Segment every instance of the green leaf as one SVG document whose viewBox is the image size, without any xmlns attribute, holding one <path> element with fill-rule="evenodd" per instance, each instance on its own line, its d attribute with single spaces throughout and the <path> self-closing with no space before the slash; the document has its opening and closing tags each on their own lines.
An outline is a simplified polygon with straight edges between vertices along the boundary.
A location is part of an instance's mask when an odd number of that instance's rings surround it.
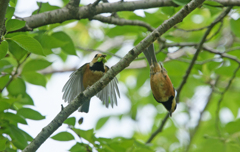
<svg viewBox="0 0 240 152">
<path fill-rule="evenodd" d="M 79 134 L 77 135 L 85 139 L 91 143 L 95 143 L 94 142 L 95 137 L 94 134 L 93 130 L 94 131 L 93 129 L 87 130 L 82 130 L 74 128 L 72 130 L 77 134 Z"/>
<path fill-rule="evenodd" d="M 23 28 L 25 25 L 26 21 L 22 21 L 17 19 L 11 19 L 7 21 L 6 25 L 6 29 L 8 32 L 17 30 Z"/>
<path fill-rule="evenodd" d="M 74 137 L 71 133 L 67 132 L 61 132 L 51 137 L 52 139 L 60 141 L 67 141 L 74 140 Z"/>
<path fill-rule="evenodd" d="M 10 0 L 9 4 L 11 5 L 9 6 L 16 7 L 17 1 L 18 0 Z"/>
<path fill-rule="evenodd" d="M 33 139 L 29 134 L 22 130 L 21 130 L 25 137 L 26 137 L 27 141 L 32 141 Z"/>
<path fill-rule="evenodd" d="M 5 60 L 0 60 L 0 72 L 4 72 L 11 73 L 13 69 L 13 65 L 11 65 L 11 63 Z M 2 86 L 1 83 L 0 86 Z"/>
<path fill-rule="evenodd" d="M 17 78 L 13 79 L 13 81 L 8 85 L 7 89 L 10 94 L 14 96 L 17 96 L 19 94 L 25 94 L 26 90 L 26 87 L 24 81 L 20 78 Z"/>
<path fill-rule="evenodd" d="M 40 120 L 45 119 L 45 116 L 42 116 L 39 112 L 29 108 L 22 108 L 18 110 L 17 113 L 18 114 L 26 118 L 34 120 Z"/>
<path fill-rule="evenodd" d="M 218 7 L 222 7 L 223 5 L 222 4 L 215 1 L 204 1 L 204 3 L 202 4 L 207 5 Z"/>
<path fill-rule="evenodd" d="M 31 37 L 24 35 L 19 35 L 15 36 L 11 38 L 10 39 L 14 41 L 16 43 L 22 48 L 27 51 L 31 52 L 35 54 L 41 55 L 45 55 L 43 54 L 43 50 L 41 45 L 38 41 Z"/>
<path fill-rule="evenodd" d="M 20 129 L 13 125 L 9 125 L 9 129 L 11 134 L 13 138 L 13 140 L 17 140 L 18 144 L 19 144 L 21 145 L 16 145 L 14 146 L 18 146 L 18 148 L 22 149 L 26 147 L 27 145 L 27 140 L 25 136 Z"/>
<path fill-rule="evenodd" d="M 75 117 L 71 117 L 67 119 L 63 122 L 63 123 L 73 126 L 75 125 L 76 119 Z"/>
<path fill-rule="evenodd" d="M 33 14 L 42 13 L 48 11 L 50 11 L 61 8 L 57 6 L 54 6 L 50 5 L 47 1 L 46 3 L 42 2 L 37 2 L 37 4 L 40 8 L 40 12 L 39 9 L 39 8 L 32 13 Z"/>
<path fill-rule="evenodd" d="M 10 78 L 9 76 L 11 75 L 3 75 L 5 76 L 1 76 L 0 79 L 0 89 L 3 89 L 8 82 Z M 1 71 L 1 70 L 0 69 L 0 71 Z"/>
<path fill-rule="evenodd" d="M 17 61 L 20 61 L 28 52 L 22 48 L 16 43 L 14 41 L 8 40 L 7 41 L 9 46 L 9 50 L 13 56 L 14 56 Z"/>
<path fill-rule="evenodd" d="M 65 45 L 61 47 L 64 52 L 70 55 L 76 55 L 76 52 L 75 47 L 72 40 L 66 33 L 62 32 L 55 32 L 57 33 L 53 33 L 52 36 L 61 41 L 66 42 L 67 42 Z"/>
<path fill-rule="evenodd" d="M 169 16 L 171 16 L 175 14 L 175 10 L 174 7 L 162 7 L 161 10 L 163 13 Z"/>
<path fill-rule="evenodd" d="M 5 142 L 9 141 L 5 138 L 1 139 L 0 140 L 0 151 L 4 151 L 6 148 L 7 143 Z"/>
<path fill-rule="evenodd" d="M 38 38 L 40 42 L 41 43 L 43 48 L 49 49 L 61 47 L 67 44 L 69 42 L 65 41 L 62 41 L 58 39 L 51 35 L 42 34 L 42 36 L 41 34 L 39 38 Z"/>
<path fill-rule="evenodd" d="M 108 115 L 107 117 L 103 117 L 99 119 L 96 125 L 96 130 L 98 130 L 107 122 L 110 117 Z"/>
<path fill-rule="evenodd" d="M 215 73 L 220 75 L 225 76 L 231 77 L 234 71 L 237 67 L 237 64 L 233 62 L 234 63 L 230 63 L 233 65 L 227 66 L 224 65 L 220 67 L 215 70 Z"/>
<path fill-rule="evenodd" d="M 39 85 L 45 87 L 47 82 L 47 81 L 44 75 L 41 74 L 36 72 L 31 71 L 29 72 L 23 72 L 22 75 L 24 80 L 32 84 Z"/>
<path fill-rule="evenodd" d="M 42 59 L 35 59 L 31 60 L 25 64 L 22 70 L 22 72 L 35 71 L 41 70 L 44 69 L 52 64 L 52 63 L 46 60 Z"/>
<path fill-rule="evenodd" d="M 171 0 L 176 4 L 182 6 L 183 6 L 189 3 L 191 0 Z"/>
<path fill-rule="evenodd" d="M 24 105 L 34 105 L 32 98 L 26 93 L 22 95 L 20 99 L 18 99 L 18 103 Z"/>
<path fill-rule="evenodd" d="M 15 9 L 16 8 L 12 7 L 8 6 L 5 16 L 5 18 L 10 19 L 11 19 L 14 13 Z"/>
<path fill-rule="evenodd" d="M 0 59 L 4 58 L 6 56 L 8 48 L 8 44 L 7 41 L 2 41 L 0 45 Z"/>
<path fill-rule="evenodd" d="M 27 124 L 26 120 L 24 118 L 17 114 L 9 113 L 11 112 L 7 112 L 3 114 L 2 119 L 4 119 L 8 121 L 13 124 L 19 123 L 23 124 Z"/>
<path fill-rule="evenodd" d="M 10 108 L 11 106 L 12 105 L 8 103 L 0 100 L 0 112 L 4 112 L 3 111 Z"/>
<path fill-rule="evenodd" d="M 239 28 L 240 22 L 240 18 L 236 20 L 232 19 L 230 21 L 230 26 L 233 33 L 238 37 L 240 37 L 240 32 Z"/>
<path fill-rule="evenodd" d="M 213 1 L 205 1 L 203 4 L 203 8 L 207 8 L 210 12 L 211 14 L 211 16 L 213 16 L 217 14 L 222 11 L 222 5 L 220 3 Z"/>
<path fill-rule="evenodd" d="M 73 145 L 69 151 L 72 152 L 87 152 L 87 149 L 89 149 L 89 151 L 92 151 L 92 148 L 88 145 L 83 143 L 79 143 L 77 142 L 74 146 Z"/>
<path fill-rule="evenodd" d="M 232 134 L 238 132 L 240 132 L 239 128 L 240 124 L 240 119 L 235 120 L 237 121 L 230 122 L 225 126 L 225 130 L 229 133 Z"/>
<path fill-rule="evenodd" d="M 112 37 L 121 36 L 119 35 L 124 36 L 122 35 L 131 36 L 139 33 L 139 31 L 141 31 L 145 32 L 146 30 L 146 29 L 142 27 L 139 27 L 127 25 L 125 26 L 117 26 L 108 30 L 106 33 L 107 36 Z"/>
<path fill-rule="evenodd" d="M 62 51 L 57 55 L 62 59 L 62 60 L 64 63 L 67 59 L 67 54 Z"/>
</svg>

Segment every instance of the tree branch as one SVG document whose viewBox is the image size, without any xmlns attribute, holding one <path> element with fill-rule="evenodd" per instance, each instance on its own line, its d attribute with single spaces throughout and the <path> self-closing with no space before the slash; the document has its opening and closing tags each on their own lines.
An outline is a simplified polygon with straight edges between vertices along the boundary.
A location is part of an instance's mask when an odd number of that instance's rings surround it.
<svg viewBox="0 0 240 152">
<path fill-rule="evenodd" d="M 58 128 L 59 128 L 64 121 L 71 114 L 78 109 L 78 107 L 88 100 L 107 85 L 115 76 L 125 68 L 144 50 L 159 37 L 168 30 L 176 24 L 182 21 L 184 17 L 185 17 L 196 8 L 205 1 L 203 0 L 192 0 L 192 1 L 183 7 L 182 9 L 169 19 L 164 21 L 163 23 L 150 34 L 145 38 L 131 50 L 115 65 L 109 69 L 107 73 L 97 82 L 93 84 L 93 85 L 83 92 L 81 93 L 62 110 L 59 113 L 52 121 L 51 123 L 50 123 L 45 127 L 43 129 L 37 136 L 23 151 L 24 152 L 29 152 L 36 151 L 43 142 Z M 95 6 L 98 7 L 99 5 Z"/>
<path fill-rule="evenodd" d="M 110 52 L 109 52 L 98 50 L 91 49 L 85 48 L 78 46 L 77 48 L 81 50 L 93 52 L 97 52 L 95 51 L 99 52 L 112 56 L 116 57 L 120 59 L 122 59 L 122 57 L 117 55 Z"/>
<path fill-rule="evenodd" d="M 120 18 L 112 17 L 114 16 L 106 17 L 105 17 L 101 15 L 95 15 L 92 19 L 101 21 L 101 22 L 113 24 L 122 26 L 125 25 L 135 25 L 145 27 L 148 31 L 152 31 L 155 29 L 152 27 L 148 24 L 142 21 L 136 20 L 129 20 Z"/>
<path fill-rule="evenodd" d="M 161 124 L 157 130 L 153 133 L 147 141 L 146 144 L 150 143 L 153 139 L 158 133 L 162 132 L 164 126 L 167 121 L 168 117 L 169 119 L 169 114 L 168 112 L 162 121 Z"/>
<path fill-rule="evenodd" d="M 18 75 L 18 72 L 20 67 L 27 59 L 30 55 L 32 53 L 28 53 L 25 59 L 20 63 L 19 64 L 19 60 L 18 62 L 17 60 L 18 64 L 14 73 L 10 75 L 12 76 L 11 77 L 4 87 L 1 89 L 0 88 L 0 92 L 1 94 L 4 89 L 5 88 L 13 81 L 14 77 Z"/>
<path fill-rule="evenodd" d="M 59 9 L 42 13 L 30 16 L 22 19 L 27 22 L 26 23 L 27 26 L 17 31 L 28 31 L 35 28 L 50 24 L 61 23 L 65 21 L 74 19 L 78 19 L 78 20 L 87 18 L 92 19 L 92 17 L 98 14 L 105 13 L 109 13 L 121 11 L 133 11 L 139 9 L 157 8 L 159 7 L 172 6 L 177 7 L 178 5 L 173 2 L 169 0 L 154 0 L 148 1 L 150 0 L 136 1 L 123 2 L 107 3 L 103 3 L 96 5 L 93 9 L 93 6 L 91 5 L 84 6 L 80 7 L 76 7 L 79 2 L 79 0 L 72 0 L 66 7 Z M 239 2 L 237 1 L 230 0 L 230 2 L 228 2 L 221 0 L 214 0 L 225 6 L 240 6 Z"/>
<path fill-rule="evenodd" d="M 97 5 L 98 5 L 101 0 L 96 0 L 92 5 L 95 7 Z"/>
<path fill-rule="evenodd" d="M 191 63 L 190 64 L 186 72 L 180 85 L 177 90 L 178 93 L 176 99 L 178 103 L 179 101 L 179 99 L 181 91 L 183 87 L 187 81 L 188 77 L 189 76 L 191 71 L 194 64 L 197 59 L 198 55 L 202 49 L 202 47 L 208 35 L 214 26 L 219 22 L 229 13 L 232 8 L 233 7 L 229 7 L 215 19 L 211 25 L 210 24 L 202 39 L 201 40 L 201 41 L 197 47 L 197 49 Z"/>
<path fill-rule="evenodd" d="M 206 110 L 211 100 L 212 96 L 213 93 L 216 85 L 218 83 L 219 77 L 217 77 L 216 80 L 215 79 L 212 83 L 213 83 L 212 85 L 211 82 L 210 81 L 211 88 L 211 90 L 206 103 L 203 109 L 200 113 L 200 115 L 196 126 L 192 132 L 190 132 L 190 140 L 186 148 L 185 152 L 188 152 L 189 150 L 195 135 L 201 123 L 202 118 L 203 114 Z"/>
<path fill-rule="evenodd" d="M 205 46 L 204 45 L 203 50 L 210 52 L 211 53 L 212 53 L 220 55 L 222 58 L 227 58 L 232 60 L 238 63 L 239 64 L 240 64 L 240 60 L 237 60 L 239 59 L 235 56 L 228 55 L 228 54 L 217 51 L 209 47 Z"/>
<path fill-rule="evenodd" d="M 224 6 L 240 6 L 240 1 L 238 0 L 210 0 L 213 1 L 217 2 Z"/>
<path fill-rule="evenodd" d="M 38 14 L 30 16 L 30 17 L 23 18 L 24 21 L 26 21 L 26 25 L 33 29 L 42 26 L 50 24 L 59 23 L 61 23 L 65 21 L 74 19 L 78 19 L 78 20 L 87 18 L 91 19 L 94 16 L 98 14 L 105 13 L 110 13 L 120 11 L 131 11 L 139 9 L 144 9 L 160 7 L 167 6 L 179 6 L 177 5 L 171 1 L 167 0 L 155 0 L 147 1 L 149 0 L 145 0 L 143 1 L 137 1 L 123 2 L 107 3 L 103 3 L 96 5 L 93 10 L 92 5 L 83 6 L 76 9 L 74 8 L 75 11 L 72 11 L 72 7 L 67 6 L 63 8 Z M 25 27 L 17 31 L 26 31 L 30 30 Z"/>
<path fill-rule="evenodd" d="M 219 100 L 218 100 L 216 112 L 216 129 L 219 137 L 221 137 L 221 132 L 219 126 L 219 121 L 220 123 L 219 116 L 220 106 L 225 94 L 229 88 L 233 80 L 236 76 L 236 74 L 240 68 L 240 63 L 238 66 L 233 73 L 233 74 L 227 85 L 224 90 L 221 94 L 221 96 Z"/>
<path fill-rule="evenodd" d="M 5 16 L 9 1 L 10 0 L 0 0 L 0 45 L 2 40 L 2 35 L 4 34 L 5 30 Z"/>
</svg>

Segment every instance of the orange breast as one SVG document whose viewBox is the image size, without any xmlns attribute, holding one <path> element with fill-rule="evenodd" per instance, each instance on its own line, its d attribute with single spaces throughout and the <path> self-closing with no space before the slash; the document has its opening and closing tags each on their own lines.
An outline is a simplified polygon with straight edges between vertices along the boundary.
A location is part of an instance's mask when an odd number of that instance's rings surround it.
<svg viewBox="0 0 240 152">
<path fill-rule="evenodd" d="M 175 92 L 173 88 L 173 86 L 170 79 L 165 71 L 161 69 L 161 71 L 157 71 L 156 73 L 151 73 L 150 81 L 152 92 L 155 98 L 158 102 L 164 102 L 168 100 L 170 96 L 175 96 Z M 155 71 L 154 68 L 153 71 Z"/>
<path fill-rule="evenodd" d="M 104 74 L 103 72 L 99 71 L 91 71 L 89 68 L 89 64 L 88 64 L 85 71 L 83 75 L 83 85 L 85 89 L 89 86 L 93 85 L 93 84 L 101 78 Z"/>
</svg>

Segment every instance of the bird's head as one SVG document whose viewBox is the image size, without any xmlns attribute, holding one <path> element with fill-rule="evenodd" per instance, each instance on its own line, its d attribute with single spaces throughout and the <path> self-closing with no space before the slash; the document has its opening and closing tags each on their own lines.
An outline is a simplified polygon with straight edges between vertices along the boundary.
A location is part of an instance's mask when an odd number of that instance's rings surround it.
<svg viewBox="0 0 240 152">
<path fill-rule="evenodd" d="M 106 56 L 107 55 L 100 54 L 96 54 L 90 64 L 90 66 L 98 62 L 102 62 L 103 64 L 106 63 L 106 58 L 105 60 Z"/>
<path fill-rule="evenodd" d="M 164 106 L 169 112 L 170 116 L 172 116 L 172 114 L 176 109 L 177 105 L 176 100 L 174 96 L 171 96 L 167 102 L 161 102 Z"/>
<path fill-rule="evenodd" d="M 172 102 L 171 109 L 168 109 L 170 116 L 172 116 L 172 113 L 176 110 L 177 104 L 175 98 L 175 96 Z"/>
</svg>

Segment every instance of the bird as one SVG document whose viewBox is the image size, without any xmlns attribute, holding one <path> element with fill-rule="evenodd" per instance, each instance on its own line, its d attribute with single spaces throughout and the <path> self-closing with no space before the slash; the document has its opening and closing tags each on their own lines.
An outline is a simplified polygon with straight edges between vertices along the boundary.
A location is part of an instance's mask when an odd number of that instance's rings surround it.
<svg viewBox="0 0 240 152">
<path fill-rule="evenodd" d="M 148 48 L 143 51 L 144 54 L 150 66 L 150 84 L 153 96 L 157 102 L 162 103 L 164 106 L 169 112 L 170 116 L 172 116 L 172 114 L 175 110 L 177 106 L 176 101 L 175 94 L 175 90 L 171 81 L 168 75 L 166 70 L 163 66 L 162 63 L 158 63 L 155 53 L 153 44 L 151 44 Z"/>
<path fill-rule="evenodd" d="M 63 94 L 62 99 L 66 102 L 71 102 L 77 95 L 85 90 L 99 80 L 109 69 L 109 67 L 105 65 L 106 59 L 106 55 L 102 54 L 96 54 L 90 63 L 86 63 L 83 65 L 78 69 L 71 74 L 69 79 L 64 86 L 62 90 Z M 120 99 L 120 95 L 117 83 L 119 82 L 115 76 L 101 91 L 96 94 L 96 95 L 103 103 L 108 109 L 109 103 L 109 98 L 110 100 L 111 105 L 113 108 L 114 102 L 117 107 L 117 100 L 116 93 Z M 82 106 L 79 107 L 78 111 L 88 113 L 90 104 L 90 98 L 88 101 L 84 102 Z"/>
</svg>

